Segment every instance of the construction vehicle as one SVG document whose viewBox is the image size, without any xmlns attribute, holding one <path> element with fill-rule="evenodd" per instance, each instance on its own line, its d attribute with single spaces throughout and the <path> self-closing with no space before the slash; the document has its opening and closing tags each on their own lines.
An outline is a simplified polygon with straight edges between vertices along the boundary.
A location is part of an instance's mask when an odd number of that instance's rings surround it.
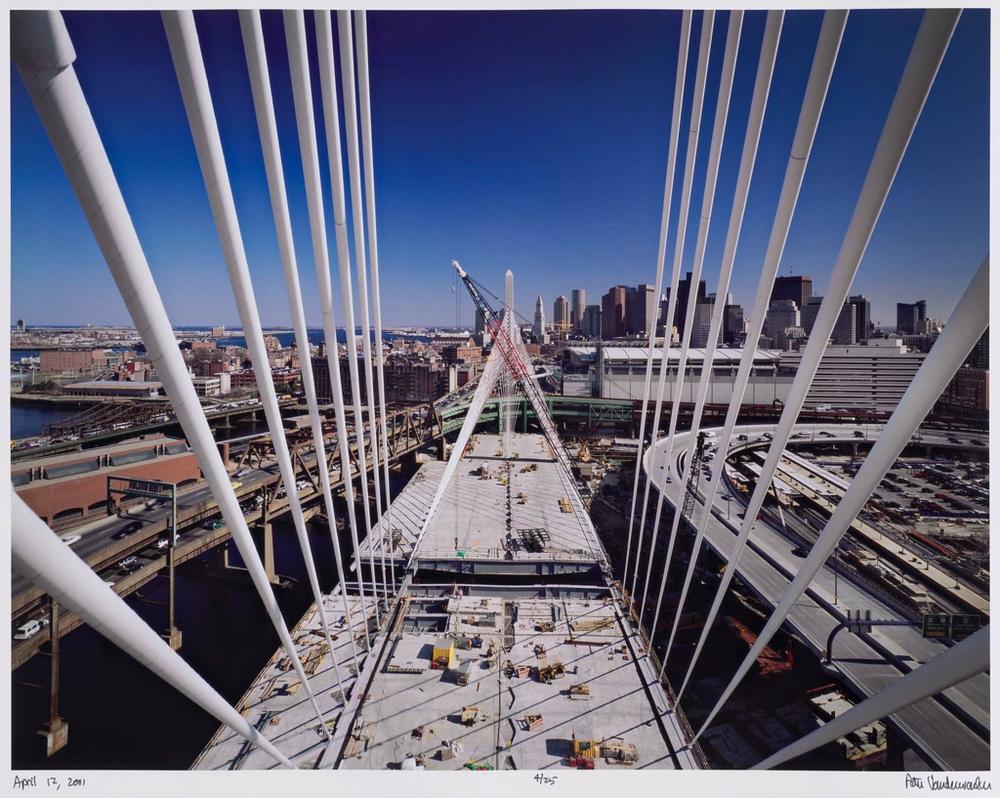
<svg viewBox="0 0 1000 798">
<path fill-rule="evenodd" d="M 574 731 L 572 738 L 571 745 L 571 753 L 569 759 L 569 766 L 585 769 L 594 769 L 595 760 L 600 754 L 600 741 L 591 739 L 578 739 Z"/>
<path fill-rule="evenodd" d="M 447 637 L 443 637 L 434 642 L 432 654 L 431 669 L 436 669 L 449 670 L 455 667 L 456 660 L 455 653 L 455 641 Z"/>
</svg>

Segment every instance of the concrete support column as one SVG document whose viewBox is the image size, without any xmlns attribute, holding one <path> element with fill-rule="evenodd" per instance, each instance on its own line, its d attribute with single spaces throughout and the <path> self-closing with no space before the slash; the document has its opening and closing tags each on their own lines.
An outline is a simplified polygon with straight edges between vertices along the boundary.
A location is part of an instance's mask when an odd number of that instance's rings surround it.
<svg viewBox="0 0 1000 798">
<path fill-rule="evenodd" d="M 51 757 L 68 744 L 68 723 L 58 714 L 59 670 L 59 605 L 55 599 L 51 598 L 49 619 L 50 649 L 51 666 L 50 673 L 50 718 L 37 733 L 46 739 L 46 756 Z"/>
<path fill-rule="evenodd" d="M 182 634 L 175 624 L 175 553 L 173 535 L 167 552 L 168 574 L 168 623 L 166 631 L 162 635 L 174 651 L 178 650 L 182 643 Z M 228 552 L 227 548 L 223 547 L 224 551 Z"/>
<path fill-rule="evenodd" d="M 269 581 L 275 585 L 280 584 L 280 580 L 277 575 L 275 569 L 275 563 L 273 537 L 273 525 L 270 523 L 265 523 L 262 528 L 263 536 L 263 560 L 265 572 Z"/>
</svg>

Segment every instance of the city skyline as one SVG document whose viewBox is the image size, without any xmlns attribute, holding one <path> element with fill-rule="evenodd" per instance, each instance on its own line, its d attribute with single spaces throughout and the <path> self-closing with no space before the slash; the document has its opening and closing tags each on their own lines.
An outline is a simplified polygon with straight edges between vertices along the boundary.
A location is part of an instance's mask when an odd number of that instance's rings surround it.
<svg viewBox="0 0 1000 798">
<path fill-rule="evenodd" d="M 456 320 L 449 258 L 473 264 L 486 286 L 498 294 L 507 267 L 519 275 L 515 295 L 518 313 L 530 321 L 538 294 L 547 300 L 583 287 L 593 305 L 611 284 L 653 283 L 679 11 L 523 13 L 372 13 L 370 25 L 377 194 L 386 326 L 473 326 L 472 307 L 461 296 Z M 66 16 L 77 50 L 80 75 L 169 311 L 178 324 L 236 321 L 236 314 L 158 14 L 139 12 L 70 12 Z M 976 268 L 987 240 L 988 128 L 985 10 L 964 13 L 854 286 L 872 300 L 872 320 L 891 326 L 897 303 L 933 296 L 931 315 L 947 321 L 965 277 Z M 820 295 L 919 19 L 919 11 L 864 11 L 851 13 L 780 273 L 810 274 Z M 128 317 L 19 79 L 12 79 L 12 315 L 32 323 L 122 324 Z M 198 12 L 209 76 L 217 90 L 216 108 L 264 323 L 276 326 L 289 324 L 235 13 Z M 788 13 L 731 290 L 734 303 L 750 306 L 794 122 L 821 12 Z M 764 14 L 747 13 L 703 276 L 709 293 L 714 287 L 744 125 Z M 275 100 L 309 324 L 319 326 L 301 177 L 290 98 L 282 89 Z M 726 14 L 716 24 L 691 206 L 693 220 L 699 208 Z M 264 33 L 275 86 L 287 87 L 287 61 L 280 17 L 264 13 Z M 690 267 L 696 222 L 690 222 L 681 274 Z M 675 234 L 671 225 L 663 284 L 669 284 Z M 556 53 L 539 52 L 538 41 L 557 37 Z M 61 219 L 63 235 L 44 235 L 52 217 Z M 110 31 L 118 44 L 112 52 L 101 45 Z M 682 169 L 678 169 L 673 215 L 676 219 Z"/>
</svg>

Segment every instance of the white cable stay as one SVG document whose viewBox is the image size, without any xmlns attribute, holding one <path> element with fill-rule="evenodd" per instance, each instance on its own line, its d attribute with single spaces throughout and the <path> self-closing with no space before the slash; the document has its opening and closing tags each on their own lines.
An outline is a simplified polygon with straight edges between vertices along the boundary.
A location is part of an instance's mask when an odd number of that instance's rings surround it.
<svg viewBox="0 0 1000 798">
<path fill-rule="evenodd" d="M 702 199 L 702 204 L 686 307 L 685 325 L 683 331 L 671 406 L 671 413 L 667 436 L 667 462 L 672 451 L 684 381 L 698 295 L 697 287 L 700 282 L 708 234 L 710 228 L 723 142 L 725 135 L 743 19 L 743 11 L 733 10 L 729 14 L 726 42 L 719 84 Z M 663 491 L 658 492 L 652 529 L 653 535 L 644 583 L 643 596 L 638 617 L 642 618 L 650 583 L 663 506 Z M 673 529 L 667 544 L 659 593 L 649 627 L 651 639 L 659 616 L 676 538 Z M 724 302 L 724 298 L 717 297 L 716 303 Z"/>
<path fill-rule="evenodd" d="M 957 306 L 944 330 L 938 338 L 852 481 L 760 633 L 706 720 L 706 727 L 746 674 L 761 651 L 785 621 L 789 612 L 840 542 L 846 532 L 949 383 L 989 324 L 989 257 L 981 265 Z"/>
<path fill-rule="evenodd" d="M 702 631 L 702 639 L 707 637 L 733 576 L 778 464 L 789 439 L 826 345 L 830 337 L 913 132 L 960 14 L 959 10 L 932 10 L 925 13 L 882 131 L 829 281 L 817 317 L 787 398 L 758 480 L 748 504 L 738 536 Z"/>
<path fill-rule="evenodd" d="M 347 144 L 355 259 L 364 366 L 364 379 L 370 439 L 376 518 L 379 523 L 382 517 L 381 486 L 377 437 L 377 419 L 374 402 L 373 375 L 365 235 L 364 205 L 360 171 L 359 131 L 351 15 L 349 11 L 338 11 L 338 22 L 340 57 L 346 140 Z M 375 572 L 374 550 L 375 542 L 371 535 L 373 525 L 368 523 L 369 558 L 373 579 Z M 383 591 L 387 590 L 384 553 L 381 562 Z M 361 433 L 363 438 L 365 428 L 362 424 Z"/>
<path fill-rule="evenodd" d="M 360 665 L 354 630 L 354 611 L 349 601 L 325 444 L 322 419 L 319 412 L 315 382 L 287 198 L 260 16 L 257 10 L 243 10 L 238 13 L 250 80 L 280 258 L 285 281 L 307 404 L 320 484 L 323 494 L 346 621 L 348 625 L 352 655 L 356 666 Z M 346 491 L 350 485 L 350 472 L 341 471 Z M 346 439 L 346 431 L 338 424 L 337 439 Z M 361 627 L 367 629 L 367 617 L 362 607 Z"/>
<path fill-rule="evenodd" d="M 700 39 L 693 98 L 690 112 L 689 129 L 681 198 L 675 236 L 675 246 L 664 334 L 660 358 L 660 369 L 654 413 L 650 447 L 654 447 L 659 437 L 666 375 L 681 267 L 688 224 L 688 219 L 706 85 L 708 67 L 711 54 L 711 44 L 715 11 L 704 11 Z M 638 539 L 631 583 L 628 591 L 630 596 L 634 595 L 642 551 L 650 490 L 650 481 L 646 479 L 638 529 Z M 654 552 L 656 530 L 652 530 L 650 560 Z M 640 457 L 643 442 L 639 441 Z M 647 592 L 643 590 L 643 604 Z"/>
<path fill-rule="evenodd" d="M 367 459 L 364 440 L 364 417 L 361 409 L 352 285 L 350 272 L 351 266 L 347 229 L 345 182 L 335 75 L 331 17 L 328 10 L 314 11 L 324 121 L 333 208 L 333 218 L 345 332 L 349 375 L 354 413 L 355 434 L 366 536 L 370 535 L 372 530 L 367 482 Z M 359 536 L 356 522 L 352 527 L 352 535 L 358 572 L 360 577 L 363 562 L 360 551 Z M 331 372 L 336 368 L 336 380 L 340 380 L 339 356 L 328 348 Z M 377 616 L 379 600 L 374 586 L 376 575 L 372 566 L 373 597 Z M 326 270 L 326 286 L 321 291 L 321 296 L 329 292 L 329 271 Z M 347 440 L 342 449 L 342 457 L 347 455 Z"/>
<path fill-rule="evenodd" d="M 272 378 L 246 256 L 197 32 L 192 11 L 165 11 L 161 14 L 197 153 L 238 309 L 281 478 L 285 488 L 309 583 L 329 649 L 340 694 L 345 697 L 344 686 L 330 630 L 294 472 Z"/>
<path fill-rule="evenodd" d="M 758 284 L 746 339 L 718 447 L 719 451 L 728 451 L 754 360 L 774 280 L 778 269 L 818 126 L 827 91 L 833 72 L 848 13 L 848 11 L 825 11 L 818 38 L 785 172 Z M 680 700 L 707 636 L 704 629 L 677 695 Z M 710 507 L 718 490 L 722 468 L 714 472 L 705 499 L 705 507 Z M 710 516 L 705 512 L 698 525 L 696 539 L 703 538 Z"/>
<path fill-rule="evenodd" d="M 757 153 L 784 17 L 784 11 L 768 11 L 758 61 L 758 65 L 728 228 L 715 295 L 719 298 L 728 295 L 732 270 L 741 230 Z M 717 300 L 712 313 L 708 342 L 699 379 L 696 402 L 689 432 L 690 438 L 686 454 L 686 462 L 691 464 L 712 376 L 715 353 L 725 311 L 725 303 Z M 696 536 L 671 630 L 661 659 L 660 676 L 665 670 L 701 547 L 701 538 Z M 677 535 L 682 511 L 677 507 L 672 523 L 671 540 Z M 658 609 L 654 612 L 653 629 L 660 614 Z M 665 577 L 660 588 L 661 598 L 666 584 Z"/>
<path fill-rule="evenodd" d="M 11 486 L 11 557 L 14 570 L 45 591 L 52 599 L 75 613 L 97 632 L 253 745 L 258 746 L 286 768 L 295 768 L 294 764 L 242 716 L 113 591 L 109 589 L 98 574 L 86 564 L 24 503 Z M 13 24 L 23 30 L 15 12 Z"/>
<path fill-rule="evenodd" d="M 836 717 L 757 764 L 752 769 L 770 769 L 811 751 L 928 697 L 935 695 L 987 669 L 990 657 L 988 629 L 983 628 L 967 638 L 841 715 Z"/>
<path fill-rule="evenodd" d="M 368 248 L 375 330 L 375 339 L 378 343 L 378 356 L 376 363 L 378 394 L 381 404 L 380 423 L 379 427 L 382 455 L 384 500 L 386 513 L 381 544 L 384 569 L 385 545 L 392 545 L 392 510 L 387 421 L 387 401 L 384 376 L 383 333 L 380 292 L 374 176 L 374 165 L 368 49 L 367 42 L 367 11 L 355 11 L 355 45 L 357 54 L 360 122 L 362 135 Z M 395 594 L 396 586 L 395 560 L 390 552 L 390 580 Z"/>
<path fill-rule="evenodd" d="M 178 346 L 171 325 L 73 66 L 76 55 L 63 20 L 59 12 L 25 11 L 12 14 L 12 56 L 103 255 L 183 431 L 222 514 L 272 624 L 322 726 L 323 716 L 284 620 Z"/>
<path fill-rule="evenodd" d="M 645 436 L 646 418 L 651 387 L 653 356 L 660 309 L 666 246 L 673 190 L 676 160 L 681 123 L 681 117 L 688 56 L 692 12 L 686 9 L 682 13 L 670 131 L 657 254 L 654 295 L 656 303 L 656 311 L 647 326 L 647 355 L 636 460 L 630 507 L 624 566 L 622 572 L 622 585 L 626 583 L 631 556 L 634 521 Z M 665 336 L 670 336 L 670 323 L 665 323 Z M 628 601 L 633 604 L 631 592 Z"/>
</svg>

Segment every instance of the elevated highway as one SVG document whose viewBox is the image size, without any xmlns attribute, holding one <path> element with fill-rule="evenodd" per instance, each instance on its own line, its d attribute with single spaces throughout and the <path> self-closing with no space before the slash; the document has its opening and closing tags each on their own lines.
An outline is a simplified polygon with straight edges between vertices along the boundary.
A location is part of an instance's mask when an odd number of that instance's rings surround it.
<svg viewBox="0 0 1000 798">
<path fill-rule="evenodd" d="M 917 702 L 889 719 L 931 765 L 942 769 L 981 770 L 989 768 L 989 676 L 981 673 L 933 698 Z M 945 649 L 942 643 L 924 638 L 912 627 L 874 627 L 870 634 L 839 635 L 832 665 L 846 684 L 861 697 L 873 695 Z M 872 618 L 893 618 L 896 611 L 861 585 L 843 577 L 827 563 L 788 617 L 787 624 L 817 656 L 822 656 L 831 630 L 846 619 L 847 610 L 869 610 Z M 739 577 L 761 600 L 773 606 L 781 598 L 801 560 L 794 552 L 798 545 L 762 516 L 753 527 L 749 544 L 736 566 Z M 676 434 L 671 462 L 665 463 L 666 439 L 648 451 L 642 466 L 673 508 L 681 507 L 687 482 L 686 455 L 690 432 Z M 729 562 L 739 528 L 740 494 L 724 480 L 712 506 L 705 541 L 724 561 Z M 878 435 L 879 426 L 805 424 L 797 426 L 793 445 L 803 446 L 813 442 L 870 445 Z M 726 457 L 744 448 L 768 446 L 775 425 L 738 426 L 739 439 Z M 924 431 L 922 446 L 956 449 L 970 449 L 972 444 L 950 442 L 948 433 Z M 710 478 L 701 472 L 695 482 L 697 504 L 692 522 L 699 522 Z M 719 452 L 711 467 L 720 467 L 724 456 Z"/>
</svg>

